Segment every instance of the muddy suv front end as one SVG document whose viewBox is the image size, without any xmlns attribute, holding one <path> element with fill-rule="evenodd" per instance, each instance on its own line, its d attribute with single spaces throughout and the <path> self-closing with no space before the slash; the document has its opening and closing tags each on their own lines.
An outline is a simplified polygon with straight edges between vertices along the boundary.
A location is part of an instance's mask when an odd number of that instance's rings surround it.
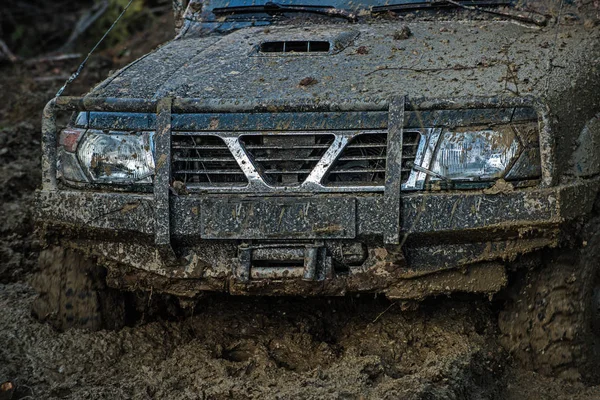
<svg viewBox="0 0 600 400">
<path fill-rule="evenodd" d="M 507 280 L 502 263 L 529 251 L 558 244 L 560 225 L 590 210 L 596 193 L 597 179 L 581 179 L 558 185 L 555 172 L 552 124 L 545 104 L 530 98 L 412 99 L 398 96 L 382 101 L 289 104 L 254 104 L 234 101 L 215 103 L 183 98 L 152 100 L 94 98 L 59 98 L 50 102 L 44 114 L 44 183 L 39 195 L 38 217 L 49 240 L 57 240 L 95 255 L 108 269 L 109 284 L 124 288 L 141 288 L 192 297 L 206 290 L 248 294 L 340 295 L 350 292 L 375 292 L 398 298 L 412 298 L 453 291 L 496 292 Z M 74 111 L 78 116 L 65 130 L 57 127 L 57 114 Z"/>
</svg>

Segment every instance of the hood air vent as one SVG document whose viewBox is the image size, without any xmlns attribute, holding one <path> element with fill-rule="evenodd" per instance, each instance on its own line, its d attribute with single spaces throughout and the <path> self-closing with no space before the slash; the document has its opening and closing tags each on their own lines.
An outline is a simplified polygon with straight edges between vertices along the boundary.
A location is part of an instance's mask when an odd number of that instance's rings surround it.
<svg viewBox="0 0 600 400">
<path fill-rule="evenodd" d="M 291 29 L 274 29 L 260 38 L 260 42 L 251 45 L 249 56 L 276 57 L 293 56 L 324 56 L 333 55 L 339 53 L 345 49 L 359 36 L 359 32 L 352 30 L 350 31 L 338 29 L 328 28 L 326 32 L 321 30 Z"/>
<path fill-rule="evenodd" d="M 260 44 L 259 51 L 262 53 L 328 53 L 330 50 L 330 42 L 326 41 L 268 41 Z"/>
</svg>

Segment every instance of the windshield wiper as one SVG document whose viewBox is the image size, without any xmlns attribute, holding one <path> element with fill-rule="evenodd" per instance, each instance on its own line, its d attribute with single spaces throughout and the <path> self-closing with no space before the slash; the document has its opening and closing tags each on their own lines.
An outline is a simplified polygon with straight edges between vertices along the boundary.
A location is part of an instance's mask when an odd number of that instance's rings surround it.
<svg viewBox="0 0 600 400">
<path fill-rule="evenodd" d="M 268 2 L 263 5 L 239 6 L 231 7 L 215 8 L 212 10 L 213 14 L 218 15 L 249 14 L 248 13 L 264 12 L 269 15 L 275 15 L 292 12 L 299 13 L 303 12 L 344 18 L 354 23 L 357 19 L 356 13 L 355 14 L 343 9 L 338 9 L 331 6 L 295 5 L 284 5 L 272 2 Z"/>
<path fill-rule="evenodd" d="M 525 23 L 533 24 L 544 27 L 547 23 L 547 19 L 544 15 L 531 12 L 521 12 L 512 10 L 502 11 L 493 10 L 483 7 L 512 6 L 512 0 L 432 0 L 418 1 L 406 0 L 405 2 L 394 4 L 373 7 L 372 12 L 375 13 L 390 11 L 406 11 L 422 9 L 430 9 L 448 7 L 458 7 L 473 11 L 481 12 L 499 16 L 511 19 Z"/>
<path fill-rule="evenodd" d="M 446 0 L 405 0 L 398 3 L 382 5 L 383 6 L 375 6 L 372 8 L 372 12 L 394 11 L 409 11 L 423 9 L 431 9 L 456 6 L 457 5 L 452 3 L 458 3 L 465 6 L 481 6 L 485 7 L 494 6 L 505 6 L 510 5 L 512 0 L 465 0 L 453 2 Z"/>
</svg>

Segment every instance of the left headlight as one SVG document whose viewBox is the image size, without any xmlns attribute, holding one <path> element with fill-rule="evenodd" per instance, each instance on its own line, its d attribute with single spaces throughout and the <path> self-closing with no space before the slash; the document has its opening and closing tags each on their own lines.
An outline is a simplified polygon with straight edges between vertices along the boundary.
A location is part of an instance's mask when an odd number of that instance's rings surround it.
<svg viewBox="0 0 600 400">
<path fill-rule="evenodd" d="M 500 126 L 490 129 L 472 129 L 466 128 L 453 131 L 446 131 L 442 133 L 437 151 L 431 165 L 431 171 L 441 177 L 454 181 L 493 181 L 498 178 L 523 179 L 533 178 L 540 173 L 539 148 L 537 137 L 537 131 L 534 124 L 523 124 L 525 125 Z"/>
<path fill-rule="evenodd" d="M 102 132 L 89 130 L 83 137 L 77 149 L 77 157 L 83 170 L 93 183 L 126 184 L 146 184 L 151 183 L 155 167 L 153 153 L 152 133 L 141 133 Z"/>
<path fill-rule="evenodd" d="M 502 132 L 491 130 L 479 130 L 481 131 L 445 132 L 442 136 L 437 154 L 432 166 L 432 171 L 449 179 L 456 180 L 488 180 L 503 176 L 510 163 L 517 154 L 520 146 L 517 139 L 511 131 Z"/>
</svg>

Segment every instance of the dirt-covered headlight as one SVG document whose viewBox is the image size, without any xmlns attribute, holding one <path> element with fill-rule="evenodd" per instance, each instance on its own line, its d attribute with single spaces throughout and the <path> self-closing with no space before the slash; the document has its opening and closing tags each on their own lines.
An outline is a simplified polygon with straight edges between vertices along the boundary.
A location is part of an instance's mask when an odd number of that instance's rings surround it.
<svg viewBox="0 0 600 400">
<path fill-rule="evenodd" d="M 472 129 L 466 128 L 443 132 L 431 166 L 431 171 L 442 179 L 457 181 L 492 181 L 499 178 L 522 179 L 534 178 L 540 172 L 540 165 L 537 136 L 535 125 L 508 125 L 495 128 L 481 129 Z M 518 170 L 512 170 L 518 166 Z"/>
<path fill-rule="evenodd" d="M 152 136 L 148 133 L 127 133 L 87 131 L 78 147 L 77 154 L 81 166 L 94 183 L 131 184 L 152 183 L 152 177 L 154 173 L 154 161 L 152 151 Z"/>
</svg>

